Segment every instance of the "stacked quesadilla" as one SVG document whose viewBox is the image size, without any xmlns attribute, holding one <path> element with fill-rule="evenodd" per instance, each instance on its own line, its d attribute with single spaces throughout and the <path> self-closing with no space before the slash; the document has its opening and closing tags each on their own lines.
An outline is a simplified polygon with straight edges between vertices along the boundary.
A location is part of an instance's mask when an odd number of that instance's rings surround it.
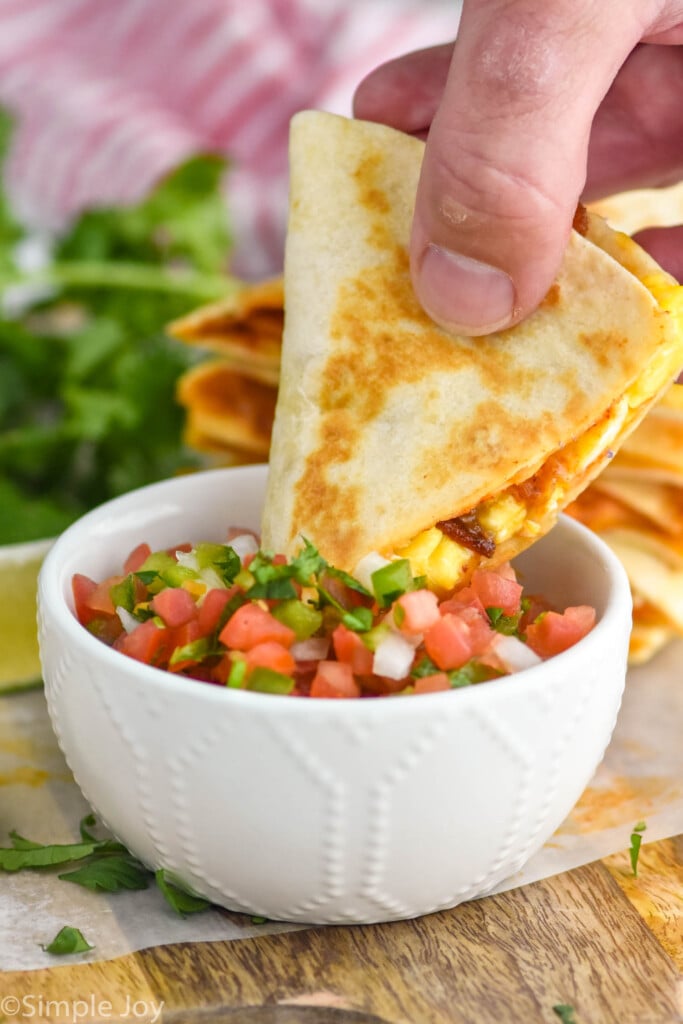
<svg viewBox="0 0 683 1024">
<path fill-rule="evenodd" d="M 226 466 L 267 460 L 279 378 L 283 323 L 283 285 L 280 279 L 252 285 L 244 285 L 221 301 L 203 307 L 169 325 L 168 330 L 172 336 L 206 351 L 208 357 L 181 376 L 177 393 L 178 400 L 186 411 L 185 442 L 193 448 Z"/>
<path fill-rule="evenodd" d="M 683 635 L 683 388 L 675 385 L 666 393 L 635 432 L 629 437 L 606 469 L 567 510 L 601 536 L 619 556 L 629 575 L 634 601 L 631 661 L 644 662 L 676 635 Z"/>
<path fill-rule="evenodd" d="M 637 245 L 585 211 L 577 218 L 558 277 L 538 310 L 518 326 L 477 340 L 450 335 L 436 326 L 420 308 L 410 283 L 407 246 L 424 144 L 386 127 L 316 112 L 304 112 L 293 118 L 290 149 L 290 212 L 285 263 L 285 320 L 280 387 L 270 457 L 270 473 L 262 526 L 264 546 L 292 554 L 306 537 L 334 564 L 351 572 L 369 553 L 409 559 L 415 575 L 424 575 L 435 590 L 445 590 L 467 580 L 474 569 L 504 563 L 552 527 L 560 510 L 587 487 L 674 379 L 683 363 L 680 287 Z"/>
</svg>

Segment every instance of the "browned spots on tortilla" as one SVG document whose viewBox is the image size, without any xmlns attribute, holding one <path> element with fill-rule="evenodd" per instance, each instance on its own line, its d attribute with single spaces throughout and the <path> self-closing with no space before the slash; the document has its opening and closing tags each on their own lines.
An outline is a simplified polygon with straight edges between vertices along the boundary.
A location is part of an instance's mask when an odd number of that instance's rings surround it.
<svg viewBox="0 0 683 1024">
<path fill-rule="evenodd" d="M 546 308 L 552 308 L 559 305 L 561 293 L 559 282 L 554 282 L 550 287 L 543 300 L 542 299 L 541 307 Z"/>
<path fill-rule="evenodd" d="M 624 336 L 616 332 L 598 330 L 588 333 L 581 332 L 577 336 L 576 343 L 586 349 L 597 364 L 606 369 L 624 360 L 624 356 L 628 343 Z"/>
<path fill-rule="evenodd" d="M 385 158 L 379 153 L 370 154 L 359 163 L 353 175 L 357 186 L 359 205 L 365 207 L 372 215 L 369 219 L 369 229 L 366 237 L 369 245 L 380 250 L 384 250 L 392 243 L 387 220 L 391 206 L 389 199 L 380 183 Z"/>
</svg>

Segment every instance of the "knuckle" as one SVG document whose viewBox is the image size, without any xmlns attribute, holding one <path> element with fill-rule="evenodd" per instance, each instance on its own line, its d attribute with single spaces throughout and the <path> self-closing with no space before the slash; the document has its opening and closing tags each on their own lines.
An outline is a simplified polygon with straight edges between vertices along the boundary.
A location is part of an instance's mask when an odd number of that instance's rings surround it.
<svg viewBox="0 0 683 1024">
<path fill-rule="evenodd" d="M 536 226 L 541 230 L 551 217 L 567 216 L 567 190 L 555 179 L 552 184 L 541 177 L 531 153 L 524 154 L 524 143 L 520 141 L 517 159 L 490 153 L 486 147 L 489 137 L 475 138 L 459 134 L 450 144 L 447 138 L 438 153 L 432 155 L 431 169 L 432 195 L 436 197 L 435 215 L 447 228 L 473 231 L 491 221 L 533 233 Z M 574 203 L 569 202 L 572 213 Z"/>
</svg>

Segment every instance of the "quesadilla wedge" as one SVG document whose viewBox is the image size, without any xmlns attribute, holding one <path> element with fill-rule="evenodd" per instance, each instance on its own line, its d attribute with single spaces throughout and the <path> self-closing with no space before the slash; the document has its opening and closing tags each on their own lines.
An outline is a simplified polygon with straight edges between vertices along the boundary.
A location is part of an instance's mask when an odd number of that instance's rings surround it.
<svg viewBox="0 0 683 1024">
<path fill-rule="evenodd" d="M 283 288 L 281 278 L 251 284 L 245 284 L 224 299 L 202 307 L 168 325 L 167 330 L 171 336 L 188 343 L 208 349 L 221 357 L 229 368 L 238 373 L 274 385 L 278 383 L 283 319 Z"/>
<path fill-rule="evenodd" d="M 506 562 L 550 529 L 561 509 L 590 483 L 683 366 L 682 288 L 627 237 L 581 209 L 557 278 L 537 312 L 516 327 L 481 338 L 455 337 L 438 328 L 420 308 L 410 282 L 407 246 L 424 144 L 387 127 L 317 112 L 302 112 L 293 118 L 290 145 L 290 211 L 285 262 L 285 320 L 280 387 L 270 456 L 270 472 L 262 525 L 264 547 L 291 555 L 307 537 L 333 565 L 351 572 L 368 553 L 409 558 L 414 575 L 425 575 L 433 589 L 448 589 L 466 580 L 475 568 Z"/>
<path fill-rule="evenodd" d="M 275 389 L 259 380 L 246 377 L 233 371 L 221 360 L 208 360 L 185 372 L 178 381 L 177 400 L 186 410 L 185 441 L 190 447 L 215 453 L 223 446 L 231 451 L 251 456 L 250 461 L 258 461 L 267 457 L 276 397 Z M 249 460 L 231 458 L 232 462 Z"/>
</svg>

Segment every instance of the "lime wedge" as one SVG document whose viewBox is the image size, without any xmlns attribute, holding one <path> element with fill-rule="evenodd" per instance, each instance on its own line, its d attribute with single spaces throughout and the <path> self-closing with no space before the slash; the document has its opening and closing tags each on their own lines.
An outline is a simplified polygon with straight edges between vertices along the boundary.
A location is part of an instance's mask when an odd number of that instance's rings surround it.
<svg viewBox="0 0 683 1024">
<path fill-rule="evenodd" d="M 37 576 L 44 557 L 52 542 L 48 540 L 0 547 L 0 694 L 40 684 L 41 675 L 38 650 L 36 619 L 36 598 Z"/>
</svg>

